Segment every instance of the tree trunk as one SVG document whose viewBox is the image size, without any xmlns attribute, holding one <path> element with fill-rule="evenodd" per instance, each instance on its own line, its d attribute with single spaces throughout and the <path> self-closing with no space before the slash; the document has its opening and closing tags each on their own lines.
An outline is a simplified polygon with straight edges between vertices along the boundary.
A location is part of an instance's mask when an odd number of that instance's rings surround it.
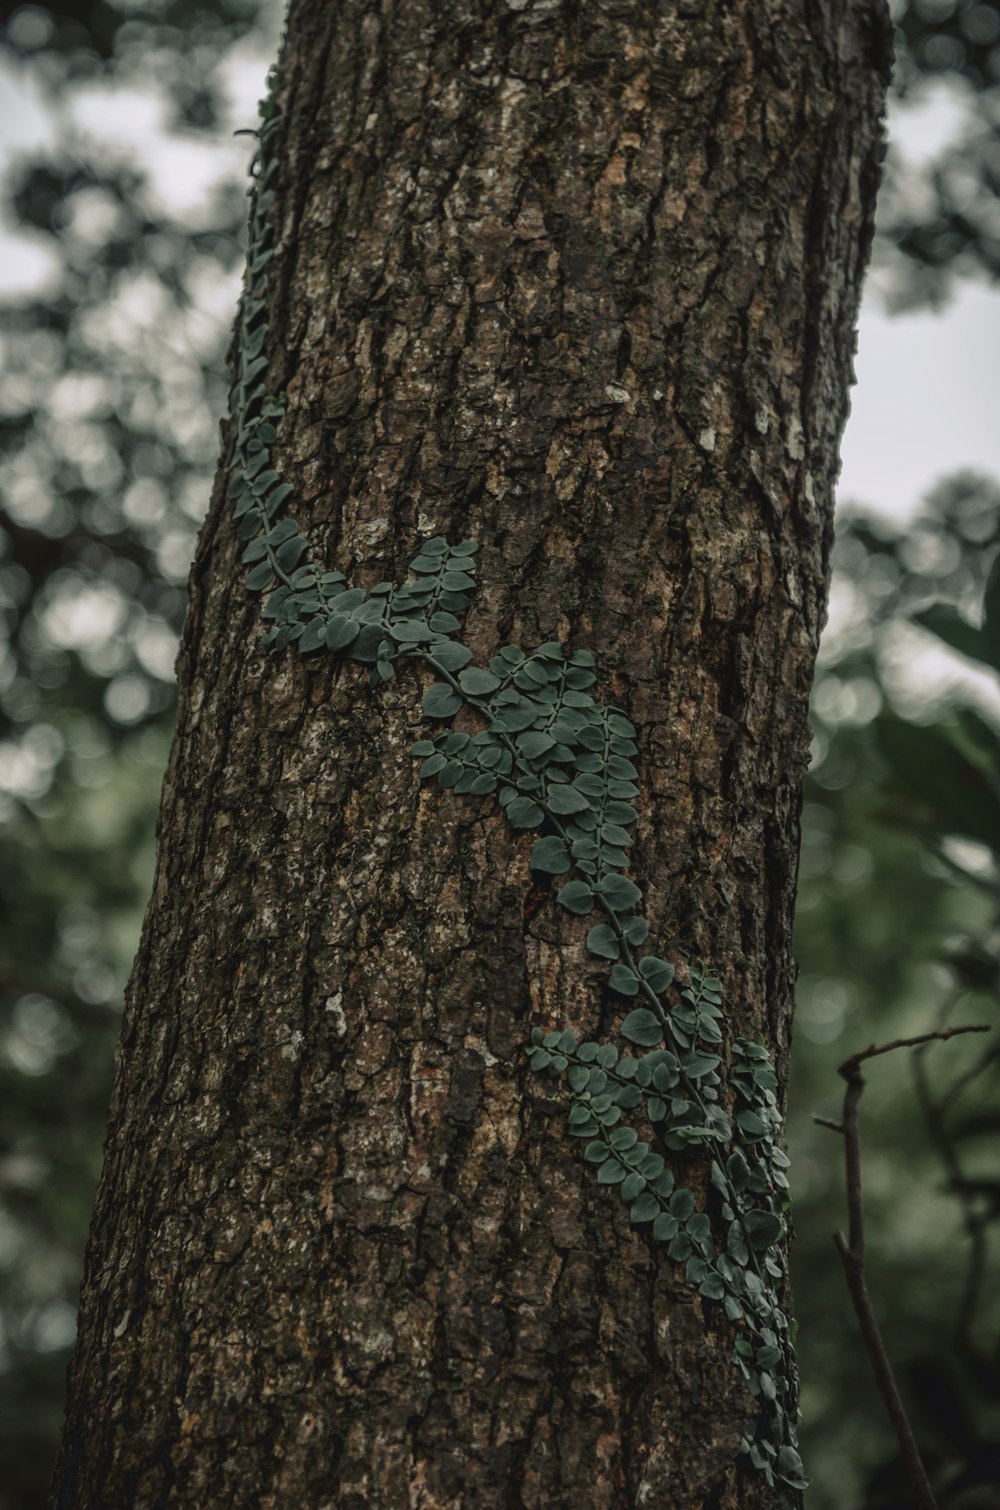
<svg viewBox="0 0 1000 1510">
<path fill-rule="evenodd" d="M 698 1507 L 772 1506 L 796 1501 L 739 1455 L 755 1404 L 732 1360 L 735 1328 L 601 1184 L 566 1133 L 563 1083 L 530 1073 L 523 1051 L 531 1026 L 612 1037 L 624 1006 L 582 943 L 589 923 L 562 910 L 493 796 L 442 795 L 419 779 L 408 747 L 429 729 L 418 702 L 430 679 L 412 662 L 379 688 L 355 661 L 262 648 L 259 599 L 247 595 L 223 468 L 200 541 L 181 656 L 178 730 L 163 793 L 156 882 L 128 995 L 104 1169 L 93 1222 L 55 1502 L 74 1507 Z M 655 945 L 685 979 L 702 959 L 726 985 L 726 1037 L 761 1040 L 785 1073 L 792 1006 L 791 930 L 809 688 L 824 609 L 838 443 L 846 412 L 857 301 L 870 239 L 887 56 L 886 19 L 861 0 L 665 5 L 652 0 L 292 3 L 282 61 L 274 258 L 268 271 L 270 387 L 289 396 L 273 457 L 316 555 L 360 586 L 396 579 L 427 535 L 481 541 L 480 578 L 464 634 L 480 666 L 506 641 L 592 647 L 600 684 L 637 725 L 641 792 L 634 863 Z M 705 1190 L 705 1160 L 677 1158 L 681 1182 Z"/>
</svg>

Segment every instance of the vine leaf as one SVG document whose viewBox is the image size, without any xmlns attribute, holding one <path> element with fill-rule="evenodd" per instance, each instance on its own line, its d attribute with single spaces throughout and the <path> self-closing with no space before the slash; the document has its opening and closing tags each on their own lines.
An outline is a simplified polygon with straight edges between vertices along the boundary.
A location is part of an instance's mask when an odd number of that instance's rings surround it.
<svg viewBox="0 0 1000 1510">
<path fill-rule="evenodd" d="M 591 929 L 587 935 L 586 941 L 589 951 L 599 956 L 614 960 L 618 959 L 620 952 L 620 946 L 614 930 L 608 924 L 600 924 Z"/>
<path fill-rule="evenodd" d="M 639 974 L 658 995 L 663 993 L 671 984 L 675 973 L 673 965 L 654 956 L 648 956 L 639 961 Z"/>
<path fill-rule="evenodd" d="M 436 683 L 424 694 L 422 701 L 422 710 L 425 715 L 436 718 L 446 718 L 456 714 L 461 706 L 461 699 L 448 684 Z"/>
<path fill-rule="evenodd" d="M 492 673 L 476 667 L 470 667 L 460 673 L 458 679 L 463 692 L 474 695 L 484 695 L 492 692 L 500 686 L 500 679 Z"/>
<path fill-rule="evenodd" d="M 614 965 L 610 973 L 610 983 L 613 989 L 624 995 L 631 997 L 638 993 L 640 986 L 640 980 L 637 974 L 629 967 L 620 963 Z"/>
<path fill-rule="evenodd" d="M 566 909 L 578 915 L 585 915 L 594 909 L 594 894 L 589 886 L 579 881 L 573 881 L 562 887 L 557 895 L 557 901 Z"/>
<path fill-rule="evenodd" d="M 627 1015 L 622 1024 L 622 1033 L 631 1043 L 648 1047 L 661 1043 L 663 1036 L 663 1030 L 657 1017 L 647 1008 L 636 1008 Z"/>
<path fill-rule="evenodd" d="M 531 851 L 530 864 L 532 869 L 552 874 L 563 874 L 571 869 L 571 859 L 565 843 L 560 837 L 547 837 L 536 842 Z"/>
<path fill-rule="evenodd" d="M 636 905 L 642 897 L 638 887 L 624 877 L 613 875 L 602 879 L 595 887 L 607 905 L 615 912 L 623 911 Z"/>
<path fill-rule="evenodd" d="M 544 813 L 541 807 L 529 797 L 516 798 L 506 808 L 508 819 L 514 828 L 521 829 L 536 827 L 543 821 Z"/>
</svg>

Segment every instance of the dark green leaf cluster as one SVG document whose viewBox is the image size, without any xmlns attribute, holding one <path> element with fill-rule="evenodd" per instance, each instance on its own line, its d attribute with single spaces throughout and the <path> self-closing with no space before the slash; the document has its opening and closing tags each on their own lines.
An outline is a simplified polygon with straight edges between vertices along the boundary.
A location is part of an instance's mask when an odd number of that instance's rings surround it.
<svg viewBox="0 0 1000 1510">
<path fill-rule="evenodd" d="M 687 1051 L 656 1048 L 640 1056 L 622 1055 L 614 1044 L 579 1041 L 571 1030 L 532 1031 L 529 1047 L 531 1069 L 567 1076 L 570 1092 L 568 1135 L 587 1140 L 583 1158 L 596 1167 L 597 1184 L 616 1187 L 633 1224 L 647 1229 L 653 1242 L 664 1245 L 668 1259 L 685 1265 L 685 1276 L 704 1299 L 722 1303 L 728 1319 L 739 1326 L 733 1356 L 759 1406 L 742 1448 L 768 1481 L 803 1487 L 795 1435 L 795 1368 L 780 1291 L 786 1276 L 780 1243 L 785 1231 L 787 1157 L 777 1145 L 781 1126 L 774 1095 L 776 1077 L 762 1046 L 741 1040 L 733 1044 L 730 1083 L 735 1094 L 734 1126 L 719 1104 L 721 1056 L 696 1047 Z M 699 1152 L 710 1158 L 710 1184 L 705 1209 L 697 1209 L 693 1191 L 678 1187 L 662 1153 Z M 680 994 L 680 1009 L 697 1013 L 697 1004 L 714 995 L 712 978 L 697 972 L 695 981 Z M 630 1114 L 638 1115 L 638 1128 L 623 1119 Z"/>
<path fill-rule="evenodd" d="M 293 518 L 275 518 L 293 490 L 280 481 L 270 459 L 284 402 L 267 394 L 267 268 L 273 254 L 273 231 L 267 213 L 275 198 L 272 182 L 278 164 L 265 153 L 279 122 L 265 101 L 250 219 L 250 254 L 237 338 L 237 379 L 229 398 L 236 429 L 232 474 L 228 490 L 244 547 L 240 561 L 249 568 L 245 586 L 252 592 L 270 591 L 262 615 L 270 624 L 263 643 L 279 651 L 294 643 L 303 654 L 324 650 L 344 653 L 373 666 L 372 681 L 389 680 L 398 654 L 422 654 L 455 669 L 472 657 L 449 637 L 459 625 L 475 584 L 474 541 L 452 546 L 440 538 L 425 541 L 408 568 L 412 579 L 401 587 L 382 581 L 367 590 L 351 587 L 342 572 L 323 570 L 308 561 L 309 545 Z M 427 693 L 425 712 L 445 716 L 461 704 L 447 684 Z"/>
<path fill-rule="evenodd" d="M 456 645 L 443 652 L 430 646 L 427 661 L 454 674 L 455 685 L 437 684 L 424 697 L 423 710 L 429 717 L 448 718 L 465 703 L 483 716 L 487 727 L 473 737 L 448 732 L 414 746 L 413 753 L 425 757 L 421 775 L 437 776 L 440 787 L 483 794 L 496 791 L 511 823 L 517 829 L 539 828 L 548 818 L 559 830 L 537 841 L 531 852 L 532 869 L 557 876 L 576 868 L 584 878 L 563 888 L 559 900 L 576 913 L 590 912 L 598 895 L 619 909 L 633 905 L 640 892 L 619 873 L 627 864 L 632 840 L 624 825 L 634 822 L 636 811 L 626 799 L 637 794 L 631 757 L 636 751 L 633 726 L 621 713 L 596 702 L 587 689 L 594 684 L 593 656 L 583 650 L 566 657 L 561 646 L 551 641 L 528 655 L 519 646 L 504 646 L 489 660 L 488 669 L 468 666 L 468 652 Z M 609 773 L 609 757 L 619 764 Z"/>
<path fill-rule="evenodd" d="M 237 328 L 237 377 L 230 394 L 230 409 L 235 429 L 233 463 L 228 495 L 233 501 L 240 539 L 245 542 L 241 561 L 250 567 L 245 586 L 251 591 L 261 591 L 279 581 L 289 589 L 311 575 L 299 566 L 308 546 L 293 520 L 276 521 L 276 514 L 293 489 L 280 481 L 270 462 L 270 449 L 277 436 L 276 426 L 284 411 L 284 402 L 268 394 L 267 317 L 268 307 L 267 268 L 274 255 L 274 231 L 268 213 L 276 199 L 277 158 L 268 150 L 281 125 L 269 99 L 261 104 L 262 122 L 257 132 L 258 148 L 250 168 L 255 180 L 251 192 L 247 271 Z"/>
<path fill-rule="evenodd" d="M 569 1130 L 573 1137 L 599 1137 L 618 1126 L 624 1112 L 639 1110 L 662 1145 L 673 1152 L 729 1140 L 733 1132 L 728 1119 L 719 1106 L 704 1103 L 717 1097 L 719 1056 L 693 1053 L 680 1057 L 669 1049 L 655 1049 L 640 1057 L 620 1056 L 616 1045 L 586 1041 L 578 1045 L 570 1029 L 545 1035 L 535 1028 L 529 1046 L 531 1068 L 557 1074 L 567 1070 L 571 1094 Z M 606 1176 L 600 1183 L 615 1183 Z M 629 1185 L 623 1193 L 628 1200 Z"/>
<path fill-rule="evenodd" d="M 737 1039 L 732 1047 L 729 1081 L 734 1093 L 735 1146 L 721 1172 L 713 1163 L 712 1178 L 720 1197 L 720 1217 L 726 1228 L 726 1254 L 743 1268 L 746 1287 L 743 1301 L 748 1330 L 736 1340 L 735 1360 L 758 1404 L 758 1414 L 742 1445 L 753 1464 L 768 1478 L 798 1489 L 806 1487 L 794 1429 L 797 1376 L 786 1316 L 779 1301 L 788 1277 L 782 1242 L 788 1208 L 788 1158 L 779 1145 L 782 1124 L 775 1094 L 777 1079 L 765 1050 L 753 1042 Z"/>
<path fill-rule="evenodd" d="M 450 548 L 445 540 L 428 540 L 408 568 L 414 579 L 399 587 L 385 580 L 367 590 L 351 588 L 341 572 L 320 572 L 308 565 L 272 591 L 263 615 L 275 621 L 264 642 L 278 649 L 295 642 L 303 654 L 325 649 L 346 654 L 373 667 L 372 683 L 391 679 L 398 655 L 438 655 L 451 661 L 469 653 L 447 637 L 460 625 L 455 611 L 465 612 L 476 569 L 471 555 L 478 549 L 472 541 Z"/>
<path fill-rule="evenodd" d="M 549 641 L 531 652 L 505 645 L 481 668 L 454 635 L 476 583 L 475 543 L 430 539 L 421 545 L 402 587 L 383 581 L 368 589 L 352 588 L 342 573 L 309 565 L 307 544 L 293 520 L 274 518 L 290 491 L 269 463 L 283 406 L 266 392 L 266 269 L 274 249 L 267 214 L 273 195 L 266 149 L 277 120 L 268 114 L 259 134 L 261 167 L 252 211 L 247 286 L 239 328 L 238 378 L 233 394 L 236 441 L 231 492 L 251 591 L 271 590 L 264 609 L 270 647 L 338 651 L 370 665 L 374 685 L 391 678 L 400 655 L 423 660 L 437 678 L 422 697 L 427 718 L 448 721 L 464 709 L 473 729 L 448 728 L 412 746 L 422 775 L 459 794 L 496 797 L 515 830 L 542 830 L 529 855 L 534 872 L 568 878 L 557 891 L 560 904 L 573 915 L 603 914 L 585 935 L 590 953 L 611 962 L 611 991 L 638 1003 L 623 1016 L 621 1036 L 639 1052 L 622 1054 L 616 1045 L 577 1041 L 571 1030 L 533 1030 L 528 1048 L 532 1070 L 569 1079 L 569 1136 L 585 1140 L 584 1159 L 595 1167 L 597 1185 L 615 1187 L 633 1223 L 647 1231 L 706 1301 L 719 1302 L 738 1329 L 734 1356 L 759 1407 L 742 1447 L 767 1480 L 798 1488 L 802 1480 L 794 1433 L 794 1367 L 778 1291 L 786 1273 L 780 1248 L 786 1199 L 774 1073 L 760 1045 L 735 1043 L 728 1095 L 723 1080 L 722 985 L 698 967 L 678 990 L 671 961 L 642 950 L 650 925 L 636 911 L 642 892 L 627 875 L 638 786 L 636 730 L 622 712 L 596 699 L 593 655 Z M 677 1187 L 667 1159 L 693 1156 L 710 1163 L 710 1184 L 701 1210 L 691 1189 Z"/>
<path fill-rule="evenodd" d="M 498 795 L 514 828 L 550 828 L 530 851 L 534 870 L 558 876 L 576 872 L 558 891 L 558 902 L 578 917 L 600 908 L 608 919 L 587 931 L 590 952 L 613 961 L 609 983 L 614 992 L 644 1001 L 626 1014 L 620 1029 L 625 1040 L 648 1053 L 622 1056 L 615 1044 L 578 1043 L 571 1030 L 533 1030 L 528 1048 L 532 1070 L 567 1075 L 570 1091 L 568 1132 L 586 1141 L 585 1158 L 596 1166 L 597 1184 L 616 1186 L 635 1224 L 645 1226 L 706 1300 L 722 1302 L 728 1318 L 741 1326 L 735 1358 L 760 1406 L 743 1448 L 767 1479 L 799 1486 L 794 1424 L 795 1375 L 785 1316 L 775 1292 L 785 1273 L 778 1243 L 784 1235 L 785 1177 L 773 1070 L 761 1046 L 739 1043 L 733 1049 L 734 1124 L 722 1103 L 722 990 L 720 981 L 697 967 L 671 1004 L 664 998 L 675 982 L 673 964 L 654 954 L 636 954 L 648 937 L 648 923 L 634 912 L 642 893 L 621 871 L 636 812 L 626 801 L 638 790 L 612 790 L 627 774 L 609 763 L 635 754 L 634 730 L 622 714 L 601 706 L 590 692 L 592 659 L 581 651 L 568 658 L 554 642 L 527 656 L 519 647 L 505 646 L 476 677 L 470 666 L 423 707 L 428 716 L 450 718 L 463 704 L 480 714 L 486 726 L 473 734 L 450 729 L 412 748 L 423 761 L 421 774 L 458 793 Z M 676 1188 L 664 1155 L 699 1153 L 712 1159 L 709 1204 L 697 1211 L 692 1191 Z M 602 848 L 583 848 L 603 838 L 609 808 L 620 823 L 610 862 Z M 628 751 L 609 751 L 611 737 L 629 745 Z M 642 1118 L 639 1128 L 623 1119 L 629 1112 Z M 567 708 L 580 720 L 567 726 Z"/>
</svg>

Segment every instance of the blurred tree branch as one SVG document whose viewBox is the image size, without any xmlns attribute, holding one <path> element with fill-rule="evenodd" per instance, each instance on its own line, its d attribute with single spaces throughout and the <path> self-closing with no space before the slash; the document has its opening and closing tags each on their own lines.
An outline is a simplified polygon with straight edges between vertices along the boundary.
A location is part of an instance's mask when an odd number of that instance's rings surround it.
<svg viewBox="0 0 1000 1510">
<path fill-rule="evenodd" d="M 852 1302 L 870 1357 L 876 1382 L 899 1442 L 908 1477 L 921 1510 L 937 1510 L 937 1506 L 894 1375 L 868 1293 L 865 1274 L 865 1242 L 861 1164 L 859 1107 L 865 1084 L 861 1066 L 869 1060 L 901 1048 L 925 1049 L 929 1043 L 968 1033 L 991 1031 L 987 1025 L 964 1025 L 939 1030 L 909 1038 L 899 1038 L 882 1045 L 873 1044 L 846 1059 L 837 1069 L 846 1082 L 842 1123 L 816 1117 L 817 1123 L 841 1134 L 844 1139 L 847 1183 L 848 1237 L 837 1231 L 833 1239 L 842 1261 Z"/>
</svg>

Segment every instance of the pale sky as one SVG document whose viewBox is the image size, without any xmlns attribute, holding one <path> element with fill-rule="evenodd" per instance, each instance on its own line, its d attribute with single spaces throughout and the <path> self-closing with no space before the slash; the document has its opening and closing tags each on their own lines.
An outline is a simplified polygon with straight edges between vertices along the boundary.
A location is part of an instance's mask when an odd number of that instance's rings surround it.
<svg viewBox="0 0 1000 1510">
<path fill-rule="evenodd" d="M 942 313 L 927 311 L 889 316 L 870 300 L 863 307 L 858 334 L 857 385 L 852 392 L 852 411 L 844 437 L 839 495 L 897 518 L 907 518 L 921 497 L 942 475 L 967 467 L 1000 477 L 1000 424 L 997 420 L 1000 359 L 1000 291 L 969 282 L 960 286 Z"/>
</svg>

